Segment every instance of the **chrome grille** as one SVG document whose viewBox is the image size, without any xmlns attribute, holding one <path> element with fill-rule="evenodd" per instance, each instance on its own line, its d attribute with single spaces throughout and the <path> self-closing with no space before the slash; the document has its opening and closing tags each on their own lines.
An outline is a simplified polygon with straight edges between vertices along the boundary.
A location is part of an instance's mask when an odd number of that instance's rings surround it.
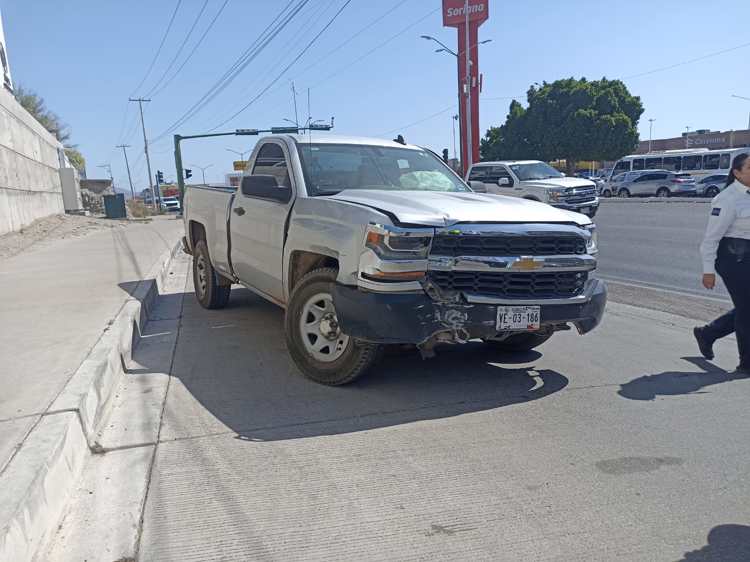
<svg viewBox="0 0 750 562">
<path fill-rule="evenodd" d="M 461 256 L 541 256 L 586 254 L 586 242 L 582 237 L 575 235 L 536 236 L 532 235 L 519 236 L 515 235 L 478 235 L 464 234 L 459 236 L 445 235 L 436 236 L 433 241 L 431 251 L 432 255 L 456 257 Z"/>
<path fill-rule="evenodd" d="M 535 298 L 570 298 L 582 294 L 588 276 L 587 272 L 527 272 L 497 273 L 454 271 L 430 271 L 427 278 L 443 291 L 457 291 L 497 297 L 522 299 Z"/>
</svg>

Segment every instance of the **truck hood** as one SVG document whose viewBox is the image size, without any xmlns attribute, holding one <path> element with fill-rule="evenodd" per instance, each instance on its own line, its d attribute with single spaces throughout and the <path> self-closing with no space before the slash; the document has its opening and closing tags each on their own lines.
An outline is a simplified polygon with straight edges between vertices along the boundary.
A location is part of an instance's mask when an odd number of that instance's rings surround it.
<svg viewBox="0 0 750 562">
<path fill-rule="evenodd" d="M 572 177 L 563 177 L 559 178 L 551 178 L 539 180 L 529 180 L 523 181 L 523 185 L 528 186 L 542 187 L 548 189 L 585 188 L 595 188 L 594 182 L 585 179 Z"/>
<path fill-rule="evenodd" d="M 519 198 L 469 192 L 392 191 L 355 189 L 357 190 L 345 190 L 327 198 L 366 206 L 383 212 L 396 218 L 399 223 L 426 225 L 442 227 L 462 222 L 508 222 L 521 223 L 525 222 L 590 224 L 590 219 L 581 214 L 555 208 L 545 204 Z"/>
</svg>

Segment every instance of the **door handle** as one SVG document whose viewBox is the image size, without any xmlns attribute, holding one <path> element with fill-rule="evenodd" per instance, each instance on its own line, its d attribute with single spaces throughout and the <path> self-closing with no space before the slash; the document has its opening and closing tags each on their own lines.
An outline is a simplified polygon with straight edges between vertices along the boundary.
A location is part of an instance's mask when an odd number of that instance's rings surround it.
<svg viewBox="0 0 750 562">
<path fill-rule="evenodd" d="M 233 210 L 233 212 L 240 216 L 241 216 L 245 214 L 245 211 L 243 207 L 235 207 Z"/>
</svg>

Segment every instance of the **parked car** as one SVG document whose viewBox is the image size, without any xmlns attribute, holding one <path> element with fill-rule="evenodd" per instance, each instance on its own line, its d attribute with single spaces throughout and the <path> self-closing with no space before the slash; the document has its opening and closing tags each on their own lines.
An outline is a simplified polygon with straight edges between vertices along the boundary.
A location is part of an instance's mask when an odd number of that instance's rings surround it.
<svg viewBox="0 0 750 562">
<path fill-rule="evenodd" d="M 178 197 L 171 196 L 169 197 L 162 197 L 160 204 L 161 210 L 165 212 L 180 212 L 180 202 Z"/>
<path fill-rule="evenodd" d="M 625 172 L 616 175 L 599 187 L 599 196 L 606 198 L 614 197 L 618 195 L 619 187 L 637 177 L 641 172 Z"/>
<path fill-rule="evenodd" d="M 473 192 L 462 179 L 429 150 L 386 140 L 329 136 L 271 135 L 259 140 L 248 162 L 239 189 L 189 185 L 185 197 L 185 250 L 193 256 L 193 277 L 197 300 L 207 310 L 226 306 L 232 283 L 238 283 L 285 309 L 285 340 L 291 357 L 305 376 L 322 384 L 337 385 L 353 381 L 372 365 L 384 344 L 413 344 L 428 358 L 438 344 L 461 343 L 478 337 L 505 351 L 530 350 L 571 325 L 582 335 L 598 326 L 606 304 L 606 285 L 592 276 L 597 262 L 595 225 L 583 215 L 531 201 Z"/>
<path fill-rule="evenodd" d="M 633 172 L 628 172 L 616 176 L 610 184 L 610 188 L 615 195 L 622 198 L 645 196 L 667 197 L 676 196 L 694 196 L 697 191 L 695 178 L 686 173 L 679 173 L 662 170 L 644 170 Z"/>
<path fill-rule="evenodd" d="M 488 193 L 518 197 L 550 204 L 555 207 L 582 213 L 590 217 L 594 217 L 599 207 L 599 200 L 595 183 L 585 179 L 566 176 L 544 162 L 531 160 L 525 161 L 502 161 L 477 163 L 471 166 L 467 175 L 467 182 L 481 182 Z"/>
<path fill-rule="evenodd" d="M 725 187 L 728 176 L 727 174 L 716 174 L 712 175 L 709 175 L 701 179 L 697 183 L 697 195 L 712 198 L 719 194 Z"/>
</svg>

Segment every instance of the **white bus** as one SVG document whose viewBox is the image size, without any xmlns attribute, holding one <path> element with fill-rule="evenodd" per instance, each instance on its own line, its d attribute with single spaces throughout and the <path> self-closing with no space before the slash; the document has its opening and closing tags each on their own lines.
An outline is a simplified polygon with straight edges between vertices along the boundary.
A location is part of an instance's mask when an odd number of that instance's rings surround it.
<svg viewBox="0 0 750 562">
<path fill-rule="evenodd" d="M 626 156 L 617 161 L 608 179 L 613 177 L 623 172 L 654 169 L 673 171 L 677 172 L 690 173 L 698 181 L 709 175 L 728 174 L 732 162 L 736 155 L 742 153 L 750 153 L 750 147 L 729 149 L 711 150 L 705 148 L 678 150 L 671 150 Z"/>
</svg>

